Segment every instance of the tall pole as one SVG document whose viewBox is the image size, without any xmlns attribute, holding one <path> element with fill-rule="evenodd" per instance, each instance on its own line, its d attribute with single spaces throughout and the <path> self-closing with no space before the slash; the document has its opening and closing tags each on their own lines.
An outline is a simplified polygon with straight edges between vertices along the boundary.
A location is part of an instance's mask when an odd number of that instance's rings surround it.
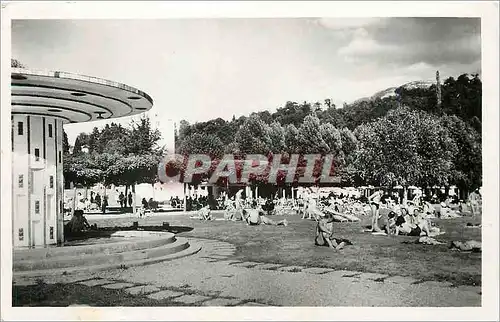
<svg viewBox="0 0 500 322">
<path fill-rule="evenodd" d="M 183 202 L 183 211 L 186 212 L 186 204 L 187 200 L 186 195 L 186 183 L 183 183 L 183 189 L 184 193 Z"/>
<path fill-rule="evenodd" d="M 439 71 L 436 71 L 436 91 L 437 107 L 440 108 L 442 101 L 441 87 Z"/>
</svg>

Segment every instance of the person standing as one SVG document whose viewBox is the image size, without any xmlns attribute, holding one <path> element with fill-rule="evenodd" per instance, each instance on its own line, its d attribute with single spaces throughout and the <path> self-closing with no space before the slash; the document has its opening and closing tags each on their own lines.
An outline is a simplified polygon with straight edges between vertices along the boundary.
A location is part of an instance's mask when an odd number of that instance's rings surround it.
<svg viewBox="0 0 500 322">
<path fill-rule="evenodd" d="M 99 193 L 97 193 L 94 200 L 98 208 L 101 208 L 101 197 Z"/>
<path fill-rule="evenodd" d="M 123 208 L 125 204 L 125 196 L 123 192 L 120 192 L 119 197 L 119 199 L 120 207 Z"/>
<path fill-rule="evenodd" d="M 381 190 L 377 190 L 370 196 L 369 196 L 368 200 L 371 208 L 372 218 L 372 224 L 371 226 L 372 232 L 380 232 L 383 230 L 379 227 L 378 223 L 379 215 L 379 211 L 381 200 L 382 194 Z"/>
<path fill-rule="evenodd" d="M 105 214 L 107 206 L 108 206 L 108 196 L 105 195 L 103 198 L 102 207 L 102 213 Z"/>
<path fill-rule="evenodd" d="M 469 199 L 471 211 L 473 216 L 475 216 L 479 211 L 478 207 L 480 198 L 479 190 L 477 189 L 470 194 Z"/>
<path fill-rule="evenodd" d="M 132 207 L 133 200 L 132 195 L 131 191 L 130 193 L 129 191 L 128 197 L 128 201 L 129 207 Z"/>
</svg>

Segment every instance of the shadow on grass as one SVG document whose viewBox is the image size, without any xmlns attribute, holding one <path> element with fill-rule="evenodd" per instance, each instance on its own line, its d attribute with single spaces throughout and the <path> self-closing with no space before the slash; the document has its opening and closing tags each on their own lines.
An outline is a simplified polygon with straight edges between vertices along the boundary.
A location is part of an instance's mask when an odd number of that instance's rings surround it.
<svg viewBox="0 0 500 322">
<path fill-rule="evenodd" d="M 167 300 L 160 301 L 137 295 L 132 295 L 122 290 L 115 290 L 98 287 L 90 287 L 78 284 L 46 284 L 39 279 L 35 285 L 25 286 L 21 286 L 13 285 L 12 292 L 12 306 L 16 307 L 23 306 L 52 307 L 66 307 L 74 304 L 87 305 L 95 307 L 122 306 L 185 306 L 181 303 L 177 303 Z"/>
</svg>

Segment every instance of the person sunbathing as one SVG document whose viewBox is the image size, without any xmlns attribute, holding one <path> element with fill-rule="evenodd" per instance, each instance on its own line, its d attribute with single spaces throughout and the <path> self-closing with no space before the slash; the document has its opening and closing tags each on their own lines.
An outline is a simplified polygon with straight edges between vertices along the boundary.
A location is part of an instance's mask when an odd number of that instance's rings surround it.
<svg viewBox="0 0 500 322">
<path fill-rule="evenodd" d="M 444 219 L 457 218 L 461 217 L 456 211 L 452 210 L 448 203 L 443 202 L 439 205 L 441 206 L 440 211 L 440 218 Z"/>
<path fill-rule="evenodd" d="M 425 221 L 419 224 L 415 224 L 408 214 L 407 216 L 400 215 L 396 217 L 394 224 L 395 231 L 394 233 L 395 235 L 418 236 L 429 235 L 429 230 Z"/>
<path fill-rule="evenodd" d="M 449 248 L 452 249 L 456 249 L 462 251 L 481 252 L 482 250 L 482 243 L 477 241 L 471 240 L 463 242 L 461 241 L 452 241 Z"/>
<path fill-rule="evenodd" d="M 423 216 L 418 210 L 415 210 L 413 216 L 409 215 L 404 216 L 400 215 L 396 217 L 393 225 L 392 225 L 395 229 L 395 235 L 418 236 L 427 236 L 431 237 L 439 235 L 444 233 L 440 229 L 436 227 L 432 227 L 430 221 Z"/>
<path fill-rule="evenodd" d="M 334 220 L 332 216 L 327 216 L 327 217 L 319 219 L 316 226 L 316 230 L 315 245 L 320 246 L 327 246 L 334 250 L 339 250 L 343 248 L 347 245 L 352 245 L 352 243 L 346 239 L 336 238 L 333 235 L 333 226 Z"/>
<path fill-rule="evenodd" d="M 256 209 L 253 208 L 249 209 L 243 209 L 242 214 L 242 216 L 247 225 L 271 225 L 280 226 L 280 225 L 284 226 L 288 226 L 288 223 L 286 219 L 284 219 L 278 222 L 274 221 L 266 216 L 264 212 L 260 207 Z"/>
</svg>

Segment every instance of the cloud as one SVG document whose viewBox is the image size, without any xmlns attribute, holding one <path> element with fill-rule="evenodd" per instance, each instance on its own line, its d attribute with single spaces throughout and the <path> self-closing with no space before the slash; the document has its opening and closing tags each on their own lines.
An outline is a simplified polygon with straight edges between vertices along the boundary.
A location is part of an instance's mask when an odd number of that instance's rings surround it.
<svg viewBox="0 0 500 322">
<path fill-rule="evenodd" d="M 386 18 L 321 18 L 317 20 L 318 24 L 328 29 L 333 30 L 344 31 L 352 29 L 358 29 L 372 25 L 379 24 Z"/>
<path fill-rule="evenodd" d="M 390 18 L 382 21 L 365 22 L 362 28 L 357 28 L 351 35 L 350 41 L 339 49 L 337 54 L 348 62 L 377 62 L 383 64 L 396 64 L 400 66 L 410 66 L 419 63 L 423 63 L 434 66 L 445 64 L 470 64 L 481 58 L 480 19 L 459 18 Z"/>
</svg>

